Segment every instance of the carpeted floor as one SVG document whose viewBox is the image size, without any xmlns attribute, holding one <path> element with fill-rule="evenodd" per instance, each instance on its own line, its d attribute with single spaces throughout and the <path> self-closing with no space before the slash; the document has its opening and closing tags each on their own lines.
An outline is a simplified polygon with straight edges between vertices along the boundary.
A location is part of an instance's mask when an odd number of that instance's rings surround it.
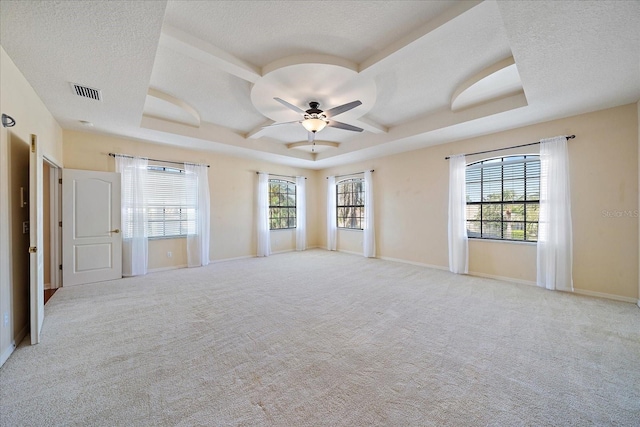
<svg viewBox="0 0 640 427">
<path fill-rule="evenodd" d="M 640 426 L 640 309 L 635 305 L 548 291 L 534 287 L 463 276 L 421 267 L 320 250 L 217 263 L 203 268 L 168 271 L 140 277 L 60 289 L 47 304 L 41 344 L 33 347 L 24 341 L 0 370 L 0 426 L 148 426 L 530 426 Z"/>
</svg>

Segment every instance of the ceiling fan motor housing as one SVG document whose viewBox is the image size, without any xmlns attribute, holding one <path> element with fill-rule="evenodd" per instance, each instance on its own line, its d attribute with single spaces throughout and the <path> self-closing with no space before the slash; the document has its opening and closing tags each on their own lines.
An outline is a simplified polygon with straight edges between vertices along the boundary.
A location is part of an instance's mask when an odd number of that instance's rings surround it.
<svg viewBox="0 0 640 427">
<path fill-rule="evenodd" d="M 323 110 L 321 110 L 318 108 L 320 104 L 317 102 L 313 101 L 309 103 L 310 109 L 306 110 L 306 113 L 310 115 L 314 114 L 319 115 L 323 113 Z"/>
</svg>

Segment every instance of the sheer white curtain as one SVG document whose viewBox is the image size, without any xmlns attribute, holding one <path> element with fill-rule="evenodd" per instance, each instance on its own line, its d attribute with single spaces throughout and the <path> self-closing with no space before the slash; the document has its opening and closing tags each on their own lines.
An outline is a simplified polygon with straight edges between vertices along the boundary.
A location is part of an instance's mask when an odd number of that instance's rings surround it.
<svg viewBox="0 0 640 427">
<path fill-rule="evenodd" d="M 306 181 L 305 177 L 296 177 L 296 215 L 297 219 L 296 236 L 296 251 L 302 251 L 306 249 Z"/>
<path fill-rule="evenodd" d="M 194 220 L 195 224 L 194 228 L 189 227 L 187 234 L 187 263 L 188 267 L 195 267 L 209 265 L 210 231 L 210 199 L 208 177 L 208 167 L 203 165 L 184 163 L 187 180 L 188 189 L 194 192 L 195 216 Z"/>
<path fill-rule="evenodd" d="M 337 247 L 337 230 L 336 207 L 336 189 L 335 176 L 329 176 L 327 180 L 327 249 L 335 251 Z"/>
<path fill-rule="evenodd" d="M 557 290 L 573 291 L 572 272 L 572 228 L 568 154 L 566 137 L 562 136 L 542 140 L 540 146 L 540 163 L 541 167 L 539 224 L 537 250 L 537 285 L 548 289 Z"/>
<path fill-rule="evenodd" d="M 269 175 L 266 173 L 258 173 L 257 206 L 257 212 L 256 216 L 257 220 L 257 256 L 261 257 L 270 255 L 270 239 L 269 216 Z"/>
<path fill-rule="evenodd" d="M 458 274 L 468 274 L 468 240 L 466 226 L 466 164 L 464 155 L 455 155 L 450 157 L 449 164 L 449 204 L 448 227 L 449 263 L 449 268 L 451 272 Z"/>
<path fill-rule="evenodd" d="M 121 173 L 121 219 L 122 239 L 122 272 L 123 276 L 132 276 L 143 275 L 147 274 L 148 264 L 147 211 L 146 206 L 145 187 L 148 171 L 148 160 L 143 158 L 116 156 L 116 172 Z"/>
<path fill-rule="evenodd" d="M 364 206 L 364 225 L 363 229 L 364 235 L 364 239 L 363 243 L 364 249 L 364 257 L 376 257 L 375 238 L 374 204 L 373 184 L 372 179 L 372 172 L 366 171 L 364 174 L 365 194 Z"/>
</svg>

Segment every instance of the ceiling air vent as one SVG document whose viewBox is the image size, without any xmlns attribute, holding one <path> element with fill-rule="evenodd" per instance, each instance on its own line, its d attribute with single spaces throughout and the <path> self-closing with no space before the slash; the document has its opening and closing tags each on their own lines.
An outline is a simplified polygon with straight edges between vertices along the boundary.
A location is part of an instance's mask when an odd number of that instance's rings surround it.
<svg viewBox="0 0 640 427">
<path fill-rule="evenodd" d="M 75 95 L 96 100 L 100 101 L 102 100 L 101 91 L 98 89 L 88 87 L 77 84 L 71 83 L 72 90 Z"/>
</svg>

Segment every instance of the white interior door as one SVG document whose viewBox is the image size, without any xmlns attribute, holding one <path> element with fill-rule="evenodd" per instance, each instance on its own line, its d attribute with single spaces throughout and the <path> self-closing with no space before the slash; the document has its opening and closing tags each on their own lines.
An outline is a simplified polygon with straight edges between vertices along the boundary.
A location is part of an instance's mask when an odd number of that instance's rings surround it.
<svg viewBox="0 0 640 427">
<path fill-rule="evenodd" d="M 122 278 L 122 243 L 120 201 L 120 173 L 63 169 L 62 186 L 63 230 L 63 286 L 83 284 Z"/>
<path fill-rule="evenodd" d="M 40 333 L 44 319 L 44 262 L 43 239 L 44 234 L 43 219 L 43 159 L 36 135 L 31 135 L 31 144 L 29 168 L 29 207 L 30 263 L 30 326 L 31 344 L 36 344 L 40 342 Z"/>
</svg>

